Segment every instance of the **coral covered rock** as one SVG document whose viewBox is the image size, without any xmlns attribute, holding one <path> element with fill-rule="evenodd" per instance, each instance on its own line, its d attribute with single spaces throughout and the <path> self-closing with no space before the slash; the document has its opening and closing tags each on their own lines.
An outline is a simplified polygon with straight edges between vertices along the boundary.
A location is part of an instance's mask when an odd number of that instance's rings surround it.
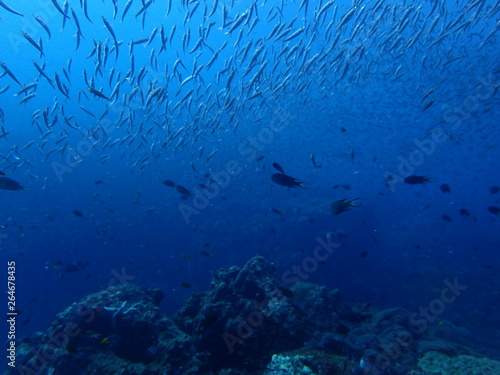
<svg viewBox="0 0 500 375">
<path fill-rule="evenodd" d="M 418 366 L 424 371 L 429 374 L 442 375 L 496 375 L 500 374 L 500 362 L 486 358 L 480 358 L 467 355 L 462 355 L 455 357 L 449 357 L 443 353 L 430 351 L 426 353 L 418 362 Z"/>
<path fill-rule="evenodd" d="M 171 321 L 158 306 L 164 295 L 159 289 L 145 290 L 128 284 L 116 285 L 81 299 L 59 314 L 46 332 L 36 334 L 17 343 L 16 368 L 9 370 L 6 374 L 39 375 L 234 375 L 278 375 L 282 374 L 313 375 L 361 375 L 370 373 L 388 375 L 480 375 L 500 374 L 499 362 L 459 354 L 470 354 L 465 348 L 435 336 L 431 330 L 418 334 L 412 331 L 408 312 L 399 308 L 379 310 L 365 304 L 350 304 L 341 300 L 338 291 L 308 283 L 298 283 L 288 290 L 276 277 L 274 266 L 260 257 L 254 257 L 245 266 L 218 270 L 208 291 L 193 294 Z"/>
<path fill-rule="evenodd" d="M 210 371 L 230 367 L 254 371 L 265 366 L 272 354 L 300 348 L 311 335 L 311 322 L 308 315 L 300 304 L 299 298 L 291 291 L 283 287 L 276 279 L 274 267 L 261 257 L 254 257 L 241 269 L 235 267 L 217 272 L 208 292 L 194 295 L 178 313 L 175 320 L 178 326 L 188 334 L 196 338 L 195 344 L 198 350 L 208 354 Z"/>
<path fill-rule="evenodd" d="M 313 357 L 309 356 L 301 356 L 273 355 L 271 361 L 263 375 L 314 375 L 316 374 L 306 365 L 311 363 Z"/>
<path fill-rule="evenodd" d="M 145 291 L 129 284 L 124 284 L 111 287 L 95 294 L 90 295 L 69 307 L 57 316 L 45 334 L 40 333 L 22 343 L 18 349 L 17 368 L 22 374 L 51 374 L 55 375 L 94 374 L 105 375 L 110 374 L 150 374 L 153 368 L 173 368 L 178 364 L 186 361 L 190 344 L 190 338 L 180 331 L 164 314 L 158 306 L 163 294 L 158 290 Z"/>
</svg>

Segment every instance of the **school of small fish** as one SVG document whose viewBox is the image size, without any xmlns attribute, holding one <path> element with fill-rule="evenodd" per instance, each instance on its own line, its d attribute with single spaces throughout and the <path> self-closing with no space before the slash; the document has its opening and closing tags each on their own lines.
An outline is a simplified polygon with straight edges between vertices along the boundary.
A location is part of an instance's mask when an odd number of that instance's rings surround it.
<svg viewBox="0 0 500 375">
<path fill-rule="evenodd" d="M 199 0 L 166 1 L 140 0 L 90 2 L 86 0 L 47 0 L 38 14 L 24 14 L 16 9 L 16 1 L 0 0 L 1 17 L 22 17 L 29 28 L 10 31 L 4 38 L 11 46 L 29 56 L 31 62 L 16 63 L 16 54 L 2 56 L 0 64 L 0 139 L 2 143 L 0 168 L 11 174 L 22 166 L 35 167 L 32 150 L 37 149 L 43 161 L 63 159 L 70 163 L 57 166 L 63 171 L 85 162 L 75 140 L 86 139 L 101 164 L 105 164 L 118 148 L 131 169 L 141 174 L 168 150 L 174 154 L 180 150 L 199 147 L 201 141 L 229 137 L 241 127 L 251 128 L 278 107 L 331 100 L 332 94 L 364 83 L 370 76 L 389 81 L 398 81 L 417 74 L 413 65 L 435 70 L 435 87 L 418 86 L 411 89 L 422 93 L 419 105 L 422 111 L 429 110 L 439 96 L 440 85 L 454 62 L 467 59 L 467 50 L 482 51 L 485 55 L 497 53 L 500 3 L 483 0 L 458 0 L 451 6 L 440 0 L 418 2 L 379 0 L 276 1 L 258 0 L 239 1 Z M 27 144 L 9 143 L 11 135 L 19 126 L 35 133 Z M 31 113 L 32 124 L 20 124 L 12 117 L 11 108 Z M 207 156 L 201 149 L 193 154 L 193 161 L 207 163 L 219 150 L 215 144 Z M 58 42 L 59 53 L 50 55 L 47 48 Z M 71 68 L 75 60 L 85 68 L 79 70 Z M 320 168 L 313 154 L 311 158 L 315 168 Z M 287 184 L 283 176 L 276 174 L 282 184 Z M 414 61 L 411 67 L 403 61 Z"/>
</svg>

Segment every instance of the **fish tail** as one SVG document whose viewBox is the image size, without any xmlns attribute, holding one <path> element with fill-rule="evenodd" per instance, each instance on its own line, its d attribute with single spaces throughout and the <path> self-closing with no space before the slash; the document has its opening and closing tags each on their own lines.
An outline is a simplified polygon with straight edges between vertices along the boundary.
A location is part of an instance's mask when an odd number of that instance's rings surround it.
<svg viewBox="0 0 500 375">
<path fill-rule="evenodd" d="M 362 199 L 363 198 L 355 198 L 353 199 L 348 202 L 347 203 L 352 207 L 362 207 L 359 205 L 353 203 L 356 202 L 358 200 Z"/>
</svg>

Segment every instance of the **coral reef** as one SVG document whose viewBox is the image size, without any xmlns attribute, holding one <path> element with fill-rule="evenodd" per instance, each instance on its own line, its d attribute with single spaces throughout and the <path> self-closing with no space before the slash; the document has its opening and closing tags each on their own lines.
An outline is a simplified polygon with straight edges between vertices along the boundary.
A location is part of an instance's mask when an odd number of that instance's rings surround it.
<svg viewBox="0 0 500 375">
<path fill-rule="evenodd" d="M 159 289 L 144 290 L 129 284 L 118 285 L 88 296 L 70 306 L 59 314 L 45 333 L 38 333 L 18 343 L 16 370 L 8 370 L 6 374 L 69 375 L 79 374 L 92 375 L 178 375 L 183 374 L 228 375 L 232 374 L 251 375 L 304 374 L 321 375 L 360 375 L 370 373 L 384 375 L 401 375 L 405 374 L 434 375 L 439 371 L 444 375 L 461 374 L 458 369 L 470 369 L 469 374 L 499 374 L 498 364 L 464 355 L 471 353 L 466 349 L 442 338 L 436 339 L 430 330 L 419 333 L 414 331 L 408 311 L 398 308 L 379 310 L 364 304 L 350 304 L 342 300 L 338 291 L 308 283 L 297 283 L 292 290 L 283 286 L 277 279 L 274 266 L 260 257 L 254 257 L 243 268 L 235 267 L 219 270 L 215 275 L 208 291 L 193 294 L 172 320 L 158 307 L 164 295 Z"/>
<path fill-rule="evenodd" d="M 283 287 L 274 276 L 274 267 L 261 257 L 251 259 L 242 269 L 235 267 L 217 272 L 208 292 L 194 295 L 178 313 L 175 320 L 179 328 L 195 338 L 195 345 L 199 351 L 209 352 L 209 367 L 212 371 L 222 369 L 221 365 L 248 371 L 257 371 L 269 362 L 272 354 L 300 348 L 312 334 L 311 330 L 315 325 L 310 315 L 310 310 L 305 309 L 300 299 L 291 291 Z"/>
<path fill-rule="evenodd" d="M 179 330 L 164 314 L 158 306 L 164 294 L 158 290 L 145 291 L 128 284 L 114 286 L 95 294 L 90 295 L 69 307 L 58 315 L 46 333 L 38 333 L 29 339 L 25 339 L 18 348 L 17 369 L 23 374 L 39 374 L 72 375 L 76 373 L 105 375 L 110 374 L 136 374 L 161 373 L 153 370 L 167 369 L 171 373 L 189 360 L 190 338 Z"/>
<path fill-rule="evenodd" d="M 299 355 L 291 357 L 286 355 L 273 355 L 271 362 L 268 366 L 266 371 L 264 371 L 263 375 L 316 375 L 307 365 L 312 361 L 313 357 L 309 356 L 301 356 Z"/>
<path fill-rule="evenodd" d="M 467 355 L 461 355 L 454 357 L 450 357 L 443 353 L 430 351 L 425 354 L 418 362 L 418 367 L 430 375 L 496 375 L 500 374 L 500 362 L 486 358 L 480 358 Z"/>
</svg>

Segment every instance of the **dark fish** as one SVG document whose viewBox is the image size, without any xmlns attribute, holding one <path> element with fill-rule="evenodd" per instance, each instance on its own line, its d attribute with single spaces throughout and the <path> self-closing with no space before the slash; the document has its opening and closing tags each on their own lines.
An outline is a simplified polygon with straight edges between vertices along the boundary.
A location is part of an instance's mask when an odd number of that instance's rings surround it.
<svg viewBox="0 0 500 375">
<path fill-rule="evenodd" d="M 46 78 L 50 85 L 53 86 L 52 81 L 52 79 L 43 71 L 42 67 L 39 66 L 36 61 L 32 60 L 33 64 L 40 74 L 41 75 L 45 78 Z"/>
<path fill-rule="evenodd" d="M 331 211 L 334 215 L 338 215 L 346 211 L 351 207 L 361 207 L 359 206 L 354 204 L 354 202 L 362 198 L 357 198 L 350 200 L 347 198 L 348 199 L 344 199 L 336 201 L 331 204 Z"/>
<path fill-rule="evenodd" d="M 435 100 L 436 99 L 433 99 L 431 100 L 424 106 L 423 111 L 426 111 L 428 109 L 434 104 Z"/>
<path fill-rule="evenodd" d="M 463 208 L 459 210 L 459 213 L 464 216 L 471 216 L 471 214 L 465 209 Z"/>
<path fill-rule="evenodd" d="M 343 184 L 339 186 L 341 186 L 344 190 L 351 190 L 351 187 L 349 185 Z"/>
<path fill-rule="evenodd" d="M 271 208 L 271 211 L 279 215 L 283 215 L 283 213 L 275 208 Z"/>
<path fill-rule="evenodd" d="M 283 174 L 284 174 L 284 170 L 283 169 L 278 163 L 274 162 L 272 165 L 274 168 Z"/>
<path fill-rule="evenodd" d="M 22 186 L 16 181 L 4 176 L 3 171 L 2 173 L 2 177 L 0 177 L 0 189 L 7 190 L 24 190 L 24 187 Z"/>
<path fill-rule="evenodd" d="M 343 133 L 347 132 L 347 131 L 344 127 L 340 127 L 340 131 Z"/>
<path fill-rule="evenodd" d="M 451 192 L 450 188 L 448 184 L 442 184 L 440 187 L 441 191 L 444 193 L 451 193 Z"/>
<path fill-rule="evenodd" d="M 40 57 L 44 56 L 42 47 L 27 33 L 23 31 L 21 32 L 28 42 L 40 52 Z"/>
<path fill-rule="evenodd" d="M 180 285 L 182 287 L 188 289 L 192 288 L 192 285 L 190 283 L 186 282 L 181 282 Z"/>
<path fill-rule="evenodd" d="M 87 1 L 85 0 L 83 0 L 83 8 L 85 17 L 89 20 L 89 22 L 93 23 L 91 19 L 89 18 L 88 14 L 87 5 Z"/>
<path fill-rule="evenodd" d="M 118 59 L 119 49 L 119 44 L 118 42 L 115 34 L 114 31 L 111 26 L 107 20 L 104 16 L 102 16 L 103 22 L 106 27 L 110 33 L 113 39 L 115 46 L 116 59 L 117 57 Z"/>
<path fill-rule="evenodd" d="M 321 168 L 322 166 L 317 164 L 315 158 L 314 154 L 311 154 L 311 161 L 315 169 L 316 168 Z"/>
<path fill-rule="evenodd" d="M 9 12 L 17 15 L 25 17 L 24 16 L 24 15 L 17 11 L 13 9 L 6 4 L 1 0 L 0 1 L 0 6 L 2 7 Z"/>
<path fill-rule="evenodd" d="M 192 194 L 189 190 L 184 187 L 180 185 L 176 185 L 175 187 L 178 192 L 187 197 L 191 197 L 192 195 Z"/>
<path fill-rule="evenodd" d="M 60 6 L 57 2 L 56 0 L 51 0 L 51 1 L 58 12 L 62 14 L 65 17 L 63 18 L 68 18 L 69 20 L 69 16 L 62 10 Z"/>
<path fill-rule="evenodd" d="M 80 210 L 73 210 L 72 212 L 75 216 L 79 217 L 83 217 L 84 216 L 82 211 Z"/>
<path fill-rule="evenodd" d="M 60 92 L 67 98 L 69 98 L 69 94 L 65 88 L 60 80 L 60 79 L 57 73 L 54 73 L 54 78 L 56 82 L 56 84 Z"/>
<path fill-rule="evenodd" d="M 491 195 L 492 194 L 496 194 L 500 191 L 500 187 L 496 186 L 494 186 L 490 188 Z"/>
<path fill-rule="evenodd" d="M 450 222 L 454 220 L 449 216 L 445 214 L 441 216 L 443 220 Z"/>
<path fill-rule="evenodd" d="M 258 162 L 264 159 L 264 157 L 266 156 L 262 155 L 256 158 L 256 162 Z"/>
<path fill-rule="evenodd" d="M 423 184 L 427 182 L 431 182 L 433 180 L 429 178 L 424 176 L 420 176 L 412 175 L 413 176 L 409 176 L 404 179 L 404 182 L 408 184 Z"/>
<path fill-rule="evenodd" d="M 175 187 L 176 185 L 176 183 L 170 180 L 163 180 L 162 183 L 166 186 L 171 187 Z"/>
<path fill-rule="evenodd" d="M 109 101 L 110 99 L 99 91 L 94 89 L 95 88 L 89 87 L 88 86 L 88 90 L 94 95 L 100 98 L 101 98 L 105 99 Z"/>
<path fill-rule="evenodd" d="M 437 89 L 434 88 L 432 88 L 426 92 L 421 99 L 420 102 L 421 103 L 431 94 Z"/>
<path fill-rule="evenodd" d="M 363 258 L 364 258 L 368 255 L 368 251 L 364 251 L 360 253 L 360 257 Z"/>
<path fill-rule="evenodd" d="M 294 188 L 298 186 L 304 188 L 306 188 L 301 184 L 305 183 L 283 173 L 275 173 L 277 174 L 273 174 L 271 178 L 273 182 L 274 182 L 279 185 L 285 186 L 290 188 Z"/>
<path fill-rule="evenodd" d="M 36 15 L 34 15 L 35 20 L 42 26 L 47 33 L 50 40 L 51 36 L 51 33 L 49 27 L 47 25 L 41 18 Z"/>
<path fill-rule="evenodd" d="M 81 27 L 78 19 L 76 13 L 73 8 L 71 8 L 71 12 L 77 29 L 77 34 L 79 34 L 82 38 L 83 36 L 83 35 L 81 31 Z"/>
<path fill-rule="evenodd" d="M 493 214 L 499 216 L 500 212 L 500 208 L 499 208 L 495 206 L 490 206 L 489 208 L 488 206 L 488 211 Z"/>
<path fill-rule="evenodd" d="M 85 269 L 90 264 L 87 262 L 79 261 L 75 261 L 67 265 L 63 268 L 62 272 L 71 273 L 80 271 Z"/>
<path fill-rule="evenodd" d="M 69 19 L 69 17 L 67 16 L 69 9 L 69 0 L 65 0 L 63 4 L 63 8 L 61 9 L 63 12 L 62 26 L 62 30 L 64 30 L 65 24 L 67 19 Z"/>
<path fill-rule="evenodd" d="M 202 251 L 201 249 L 200 254 L 205 257 L 210 258 L 213 256 L 212 254 L 203 250 Z"/>
<path fill-rule="evenodd" d="M 104 181 L 102 180 L 97 180 L 93 183 L 96 185 L 102 184 Z"/>
<path fill-rule="evenodd" d="M 133 0 L 129 0 L 124 6 L 122 14 L 121 20 L 123 23 L 123 20 L 127 12 L 132 4 Z"/>
<path fill-rule="evenodd" d="M 4 62 L 0 62 L 0 66 L 4 69 L 5 73 L 11 77 L 14 81 L 20 85 L 22 85 L 13 73 L 7 66 Z"/>
</svg>

